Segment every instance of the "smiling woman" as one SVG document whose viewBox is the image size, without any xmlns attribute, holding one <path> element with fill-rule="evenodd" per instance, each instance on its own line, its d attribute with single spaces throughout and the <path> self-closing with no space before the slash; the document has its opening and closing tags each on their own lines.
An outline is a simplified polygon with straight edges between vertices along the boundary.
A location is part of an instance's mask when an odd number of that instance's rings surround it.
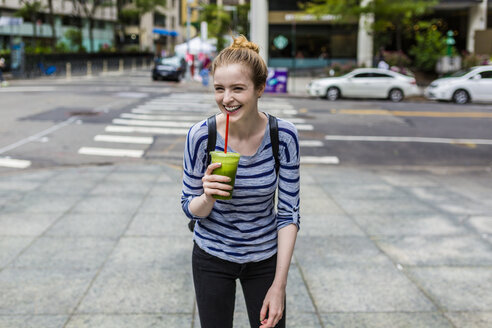
<svg viewBox="0 0 492 328">
<path fill-rule="evenodd" d="M 201 327 L 233 327 L 236 280 L 240 280 L 244 293 L 251 327 L 285 327 L 285 291 L 288 272 L 299 225 L 299 142 L 296 129 L 292 123 L 278 119 L 278 156 L 280 163 L 278 174 L 275 169 L 275 159 L 270 136 L 269 115 L 258 110 L 258 100 L 264 92 L 268 68 L 258 53 L 258 46 L 242 37 L 235 38 L 232 45 L 221 52 L 212 63 L 212 70 L 215 99 L 220 113 L 216 115 L 217 137 L 212 149 L 240 154 L 233 190 L 227 183 L 232 179 L 214 173 L 215 169 L 222 167 L 220 163 L 207 164 L 208 119 L 198 123 L 190 129 L 185 143 L 183 186 L 181 199 L 183 211 L 192 220 L 196 221 L 193 238 L 195 243 L 192 258 L 194 284 Z M 226 117 L 230 117 L 228 144 L 225 144 L 227 122 Z M 279 196 L 275 211 L 275 195 Z M 222 196 L 221 200 L 216 200 L 215 196 Z"/>
</svg>

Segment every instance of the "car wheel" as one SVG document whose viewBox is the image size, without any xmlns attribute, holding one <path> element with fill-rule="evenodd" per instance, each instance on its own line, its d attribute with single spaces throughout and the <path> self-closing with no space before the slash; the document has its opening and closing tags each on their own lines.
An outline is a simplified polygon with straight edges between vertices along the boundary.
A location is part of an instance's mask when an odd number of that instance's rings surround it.
<svg viewBox="0 0 492 328">
<path fill-rule="evenodd" d="M 331 101 L 334 101 L 340 98 L 340 90 L 336 87 L 329 87 L 326 93 L 326 98 Z"/>
<path fill-rule="evenodd" d="M 467 91 L 463 90 L 464 89 L 460 89 L 455 91 L 452 97 L 452 100 L 457 104 L 465 104 L 469 102 L 470 101 L 470 97 Z"/>
<path fill-rule="evenodd" d="M 396 89 L 391 89 L 388 96 L 391 101 L 395 102 L 399 102 L 403 100 L 404 96 L 403 91 L 395 88 Z"/>
</svg>

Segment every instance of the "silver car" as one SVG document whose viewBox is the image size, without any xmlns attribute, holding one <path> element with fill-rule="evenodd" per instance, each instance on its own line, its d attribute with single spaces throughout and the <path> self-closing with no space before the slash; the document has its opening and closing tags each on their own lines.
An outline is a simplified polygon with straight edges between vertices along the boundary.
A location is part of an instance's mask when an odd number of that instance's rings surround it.
<svg viewBox="0 0 492 328">
<path fill-rule="evenodd" d="M 492 65 L 486 65 L 482 66 L 477 66 L 465 70 L 461 70 L 448 77 L 435 80 L 425 89 L 424 94 L 428 99 L 448 101 L 453 101 L 458 104 L 464 104 L 470 102 L 492 102 Z"/>
<path fill-rule="evenodd" d="M 338 77 L 332 77 L 313 80 L 307 85 L 307 92 L 312 96 L 325 97 L 330 100 L 335 100 L 342 97 L 351 98 L 375 98 L 390 99 L 391 101 L 398 102 L 409 96 L 415 96 L 420 94 L 414 77 L 405 75 L 389 70 L 374 68 L 363 68 L 356 69 L 345 75 Z"/>
</svg>

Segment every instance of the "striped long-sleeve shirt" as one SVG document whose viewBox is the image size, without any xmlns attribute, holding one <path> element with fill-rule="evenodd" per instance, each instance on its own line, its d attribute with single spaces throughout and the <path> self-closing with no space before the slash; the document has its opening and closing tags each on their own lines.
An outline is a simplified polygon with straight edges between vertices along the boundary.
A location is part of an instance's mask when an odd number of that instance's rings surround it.
<svg viewBox="0 0 492 328">
<path fill-rule="evenodd" d="M 206 217 L 195 216 L 189 209 L 189 204 L 193 198 L 203 194 L 202 178 L 206 170 L 208 129 L 206 120 L 197 123 L 188 132 L 184 153 L 184 163 L 183 186 L 181 200 L 183 210 L 190 219 L 197 220 L 194 232 L 194 239 L 198 246 L 210 254 L 235 263 L 257 262 L 268 258 L 277 252 L 277 231 L 290 224 L 295 224 L 299 228 L 300 219 L 299 212 L 299 189 L 300 185 L 299 166 L 300 162 L 297 130 L 292 123 L 278 119 L 280 168 L 278 178 L 275 171 L 275 164 L 270 139 L 269 126 L 267 125 L 263 139 L 256 153 L 251 156 L 241 156 L 237 172 L 232 200 L 217 200 L 210 214 Z M 224 151 L 224 139 L 217 133 L 216 150 Z M 274 204 L 274 196 L 277 189 L 278 193 L 277 210 Z M 227 151 L 233 151 L 229 146 Z"/>
</svg>

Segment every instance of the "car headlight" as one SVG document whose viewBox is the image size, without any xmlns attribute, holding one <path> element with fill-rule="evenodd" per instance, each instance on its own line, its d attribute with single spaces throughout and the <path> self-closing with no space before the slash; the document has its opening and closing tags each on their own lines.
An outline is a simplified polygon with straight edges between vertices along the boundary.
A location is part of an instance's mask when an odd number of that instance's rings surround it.
<svg viewBox="0 0 492 328">
<path fill-rule="evenodd" d="M 440 85 L 437 83 L 432 83 L 428 86 L 431 88 L 436 88 Z"/>
</svg>

